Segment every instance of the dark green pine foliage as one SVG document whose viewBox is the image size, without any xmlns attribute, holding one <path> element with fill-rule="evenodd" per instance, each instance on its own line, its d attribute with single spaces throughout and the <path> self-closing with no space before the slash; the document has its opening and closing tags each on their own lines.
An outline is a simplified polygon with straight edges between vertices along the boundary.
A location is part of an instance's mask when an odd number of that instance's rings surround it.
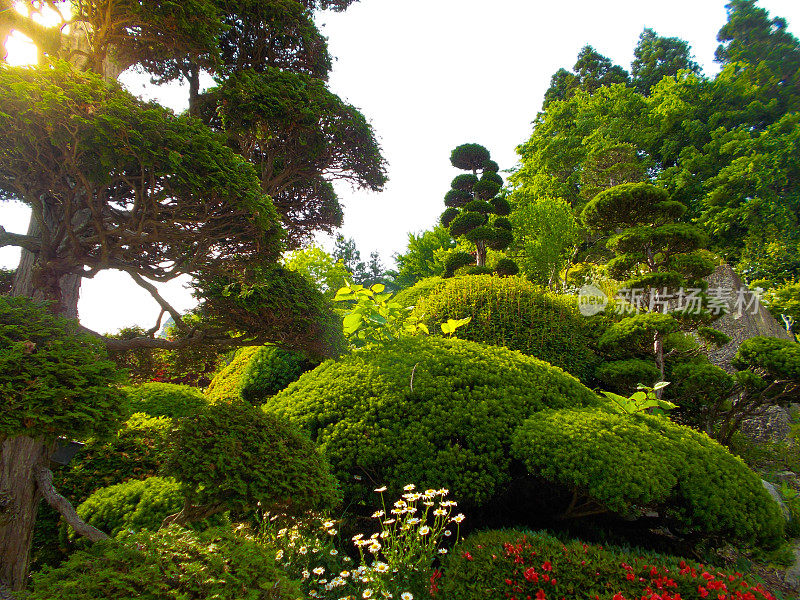
<svg viewBox="0 0 800 600">
<path fill-rule="evenodd" d="M 661 37 L 653 29 L 645 28 L 634 51 L 634 59 L 632 63 L 631 74 L 632 83 L 641 94 L 647 96 L 653 86 L 661 81 L 665 76 L 674 77 L 683 69 L 699 75 L 701 70 L 698 64 L 692 59 L 689 43 L 675 37 Z"/>
<path fill-rule="evenodd" d="M 479 269 L 485 269 L 487 249 L 502 250 L 508 247 L 514 239 L 506 217 L 510 212 L 510 205 L 499 193 L 503 184 L 497 163 L 491 159 L 489 151 L 479 144 L 470 143 L 457 146 L 451 153 L 450 161 L 454 167 L 469 172 L 455 177 L 445 197 L 446 209 L 439 220 L 443 226 L 448 227 L 453 238 L 462 237 L 476 245 L 476 252 L 474 260 L 468 253 L 462 252 L 451 255 L 445 265 L 445 275 L 450 276 L 458 268 L 473 264 Z M 508 265 L 504 265 L 504 272 L 514 270 Z"/>
<path fill-rule="evenodd" d="M 634 316 L 623 318 L 607 330 L 599 340 L 600 347 L 615 358 L 630 359 L 632 350 L 641 357 L 653 359 L 663 381 L 665 371 L 664 337 L 682 329 L 687 329 L 708 318 L 708 314 L 700 304 L 699 311 L 675 312 L 676 305 L 667 303 L 668 298 L 683 288 L 705 288 L 702 278 L 712 272 L 715 265 L 701 249 L 707 242 L 706 236 L 696 226 L 678 222 L 687 209 L 684 204 L 670 200 L 666 191 L 646 183 L 628 183 L 613 187 L 598 194 L 582 211 L 582 220 L 589 229 L 605 233 L 615 232 L 606 243 L 614 256 L 607 264 L 608 275 L 623 282 L 623 288 L 639 291 L 641 301 Z M 636 364 L 637 371 L 641 371 L 641 365 Z"/>
<path fill-rule="evenodd" d="M 580 89 L 591 93 L 604 86 L 621 83 L 626 84 L 631 80 L 627 71 L 618 65 L 613 64 L 611 60 L 597 52 L 592 46 L 586 45 L 581 49 L 571 72 L 563 68 L 559 69 L 552 77 L 550 86 L 545 95 L 543 108 L 546 108 L 549 103 L 555 100 L 567 100 L 575 90 Z"/>
</svg>

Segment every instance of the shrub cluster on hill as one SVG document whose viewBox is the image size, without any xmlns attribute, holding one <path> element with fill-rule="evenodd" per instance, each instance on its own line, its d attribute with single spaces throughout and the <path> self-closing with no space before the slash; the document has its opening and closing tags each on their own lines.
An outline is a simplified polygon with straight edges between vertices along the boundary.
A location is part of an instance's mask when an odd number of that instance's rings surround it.
<svg viewBox="0 0 800 600">
<path fill-rule="evenodd" d="M 475 275 L 452 278 L 417 300 L 414 314 L 431 328 L 450 319 L 462 319 L 471 316 L 471 321 L 457 332 L 460 338 L 492 345 L 503 346 L 543 360 L 563 369 L 586 382 L 590 382 L 598 359 L 592 349 L 596 338 L 602 330 L 602 317 L 590 319 L 579 314 L 574 298 L 557 294 L 538 288 L 520 276 L 503 278 L 487 275 Z"/>
</svg>

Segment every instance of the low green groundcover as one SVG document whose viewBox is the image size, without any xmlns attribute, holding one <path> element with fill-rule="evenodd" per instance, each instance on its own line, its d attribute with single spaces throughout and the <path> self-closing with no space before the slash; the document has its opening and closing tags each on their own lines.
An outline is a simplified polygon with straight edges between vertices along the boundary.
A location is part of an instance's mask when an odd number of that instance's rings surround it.
<svg viewBox="0 0 800 600">
<path fill-rule="evenodd" d="M 238 600 L 295 600 L 300 597 L 300 589 L 275 566 L 274 553 L 267 553 L 254 541 L 225 528 L 212 529 L 200 533 L 174 526 L 154 532 L 144 531 L 116 540 L 107 540 L 94 543 L 89 550 L 75 552 L 59 568 L 47 568 L 33 575 L 32 591 L 25 600 L 187 600 L 191 599 Z"/>
</svg>

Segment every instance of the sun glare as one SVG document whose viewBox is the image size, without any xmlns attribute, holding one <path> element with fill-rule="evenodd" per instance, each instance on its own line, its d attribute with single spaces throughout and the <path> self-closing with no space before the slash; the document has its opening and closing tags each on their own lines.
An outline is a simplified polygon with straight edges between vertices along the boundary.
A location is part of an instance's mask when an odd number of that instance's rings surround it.
<svg viewBox="0 0 800 600">
<path fill-rule="evenodd" d="M 31 39 L 18 31 L 13 31 L 6 41 L 5 47 L 7 54 L 7 63 L 15 66 L 36 64 L 38 60 L 36 47 Z M 63 15 L 49 6 L 41 6 L 38 2 L 33 4 L 18 2 L 15 7 L 20 14 L 30 16 L 38 23 L 48 26 L 56 26 L 63 22 Z M 62 10 L 68 14 L 69 8 L 67 3 L 62 3 Z"/>
</svg>

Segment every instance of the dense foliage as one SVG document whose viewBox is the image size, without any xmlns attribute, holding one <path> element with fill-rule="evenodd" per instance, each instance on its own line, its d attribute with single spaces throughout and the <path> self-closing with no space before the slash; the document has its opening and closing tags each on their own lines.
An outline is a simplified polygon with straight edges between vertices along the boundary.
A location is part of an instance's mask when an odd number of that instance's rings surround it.
<svg viewBox="0 0 800 600">
<path fill-rule="evenodd" d="M 226 529 L 212 529 L 200 533 L 173 526 L 156 532 L 143 531 L 117 540 L 99 541 L 88 550 L 74 553 L 62 566 L 35 574 L 29 600 L 95 600 L 99 598 L 112 598 L 120 600 L 177 600 L 215 598 L 222 600 L 294 600 L 300 595 L 296 584 L 290 581 L 276 568 L 273 555 L 268 555 L 255 541 Z"/>
<path fill-rule="evenodd" d="M 738 572 L 723 570 L 674 557 L 634 550 L 593 545 L 576 540 L 563 541 L 547 533 L 515 530 L 489 530 L 472 535 L 455 547 L 445 562 L 441 586 L 442 596 L 451 600 L 483 600 L 487 598 L 561 598 L 607 600 L 678 600 L 697 600 L 721 597 L 745 600 L 774 600 L 774 596 L 760 584 Z"/>
<path fill-rule="evenodd" d="M 471 316 L 471 321 L 459 330 L 458 337 L 486 344 L 501 345 L 548 362 L 567 371 L 584 381 L 590 381 L 597 358 L 591 348 L 595 337 L 601 331 L 602 323 L 599 319 L 589 321 L 578 312 L 574 298 L 558 295 L 535 286 L 521 277 L 500 278 L 487 275 L 454 277 L 418 300 L 413 313 L 432 328 L 449 319 L 462 319 Z"/>
<path fill-rule="evenodd" d="M 627 415 L 613 414 L 597 409 L 575 409 L 542 412 L 527 420 L 514 435 L 513 455 L 524 461 L 530 472 L 573 489 L 577 497 L 588 497 L 588 501 L 567 511 L 591 513 L 605 509 L 631 516 L 639 516 L 648 510 L 655 509 L 676 528 L 703 534 L 775 545 L 783 532 L 783 521 L 779 508 L 763 487 L 759 478 L 744 463 L 708 437 L 687 427 L 676 425 L 667 419 L 648 415 Z"/>
<path fill-rule="evenodd" d="M 154 531 L 158 529 L 166 517 L 179 511 L 183 503 L 183 498 L 179 484 L 173 480 L 160 477 L 150 477 L 144 480 L 133 480 L 103 488 L 96 491 L 77 507 L 77 513 L 85 522 L 94 526 L 113 537 L 123 532 L 137 532 L 144 529 Z"/>
<path fill-rule="evenodd" d="M 88 441 L 66 468 L 60 470 L 56 473 L 55 485 L 66 497 L 77 504 L 86 499 L 91 493 L 100 488 L 134 479 L 144 479 L 158 474 L 168 455 L 168 443 L 174 423 L 169 417 L 151 417 L 140 413 L 132 415 L 110 440 L 94 439 Z"/>
<path fill-rule="evenodd" d="M 201 390 L 190 386 L 165 383 L 152 382 L 124 388 L 128 398 L 131 413 L 144 413 L 152 417 L 162 417 L 178 418 L 191 415 L 206 405 L 207 401 Z"/>
<path fill-rule="evenodd" d="M 80 333 L 76 322 L 54 316 L 50 311 L 52 307 L 29 299 L 0 296 L 0 393 L 2 409 L 0 413 L 0 438 L 19 435 L 40 436 L 52 440 L 59 436 L 80 437 L 108 435 L 118 427 L 125 410 L 124 394 L 114 386 L 124 377 L 107 358 L 103 346 L 90 336 Z"/>
<path fill-rule="evenodd" d="M 240 397 L 252 404 L 261 404 L 269 397 L 283 389 L 303 373 L 313 368 L 316 364 L 297 352 L 288 351 L 276 346 L 268 345 L 260 347 L 247 347 L 239 350 L 228 365 L 223 368 L 213 379 L 208 389 L 208 397 L 213 400 L 222 400 Z"/>
<path fill-rule="evenodd" d="M 163 471 L 180 482 L 185 498 L 193 505 L 201 506 L 211 514 L 228 510 L 242 511 L 259 507 L 263 510 L 278 509 L 293 511 L 328 508 L 337 501 L 336 483 L 329 473 L 327 464 L 306 436 L 287 423 L 240 400 L 234 399 L 227 402 L 213 403 L 193 416 L 182 420 L 170 446 L 170 454 Z"/>
<path fill-rule="evenodd" d="M 411 480 L 422 486 L 450 489 L 453 496 L 468 505 L 485 505 L 511 481 L 509 447 L 512 432 L 524 418 L 541 409 L 588 405 L 597 401 L 595 395 L 566 373 L 538 360 L 503 348 L 487 346 L 464 340 L 414 337 L 402 339 L 365 352 L 356 352 L 336 362 L 325 362 L 271 399 L 264 408 L 288 419 L 296 426 L 306 431 L 327 456 L 348 500 L 370 502 L 373 486 L 384 483 L 396 491 Z"/>
</svg>

